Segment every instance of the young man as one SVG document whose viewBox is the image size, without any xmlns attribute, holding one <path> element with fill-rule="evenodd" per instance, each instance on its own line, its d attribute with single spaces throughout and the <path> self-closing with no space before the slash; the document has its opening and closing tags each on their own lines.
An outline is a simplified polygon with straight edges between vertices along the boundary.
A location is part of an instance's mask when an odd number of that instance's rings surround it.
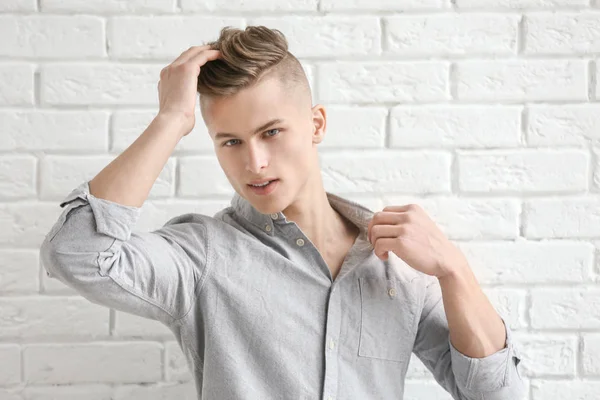
<svg viewBox="0 0 600 400">
<path fill-rule="evenodd" d="M 249 27 L 244 30 L 223 29 L 217 42 L 189 49 L 161 71 L 159 86 L 160 111 L 144 133 L 91 181 L 82 183 L 60 204 L 65 209 L 40 248 L 46 270 L 94 303 L 160 321 L 169 327 L 177 338 L 194 376 L 199 399 L 402 399 L 409 358 L 413 351 L 455 400 L 517 400 L 524 396 L 524 386 L 516 365 L 520 360 L 507 326 L 483 293 L 461 252 L 449 242 L 422 209 L 415 205 L 388 207 L 376 213 L 324 190 L 316 146 L 325 138 L 326 112 L 322 105 L 313 106 L 307 79 L 297 59 L 288 52 L 286 39 L 280 32 L 263 27 Z M 146 233 L 132 233 L 147 195 L 178 141 L 193 129 L 196 92 L 200 92 L 200 108 L 221 166 L 236 193 L 229 207 L 212 216 L 185 214 L 169 220 L 161 229 Z M 211 185 L 211 178 L 198 171 L 198 185 Z"/>
</svg>

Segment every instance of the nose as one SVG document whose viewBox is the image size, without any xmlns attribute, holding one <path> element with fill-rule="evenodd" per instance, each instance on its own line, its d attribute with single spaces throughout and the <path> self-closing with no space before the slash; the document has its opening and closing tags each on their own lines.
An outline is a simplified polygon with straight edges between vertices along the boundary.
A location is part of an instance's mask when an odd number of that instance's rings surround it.
<svg viewBox="0 0 600 400">
<path fill-rule="evenodd" d="M 259 143 L 251 143 L 247 146 L 248 150 L 246 157 L 246 169 L 256 175 L 260 174 L 262 169 L 266 168 L 268 165 L 268 152 L 265 146 L 263 146 Z"/>
</svg>

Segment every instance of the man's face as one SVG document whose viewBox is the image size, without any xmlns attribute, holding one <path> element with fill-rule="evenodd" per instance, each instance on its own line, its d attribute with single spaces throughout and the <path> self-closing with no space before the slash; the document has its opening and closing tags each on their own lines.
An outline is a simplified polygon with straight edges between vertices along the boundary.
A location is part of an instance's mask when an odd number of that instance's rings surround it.
<svg viewBox="0 0 600 400">
<path fill-rule="evenodd" d="M 310 98 L 297 89 L 287 89 L 277 78 L 268 78 L 231 96 L 203 99 L 201 103 L 202 115 L 215 146 L 215 151 L 219 162 L 230 183 L 238 194 L 249 201 L 258 211 L 267 214 L 283 211 L 297 198 L 299 192 L 306 188 L 312 182 L 311 177 L 318 172 L 318 155 L 316 146 L 323 138 L 325 127 L 325 115 L 323 106 L 311 107 Z M 255 181 L 260 181 L 276 179 L 265 188 L 254 188 L 250 184 Z"/>
</svg>

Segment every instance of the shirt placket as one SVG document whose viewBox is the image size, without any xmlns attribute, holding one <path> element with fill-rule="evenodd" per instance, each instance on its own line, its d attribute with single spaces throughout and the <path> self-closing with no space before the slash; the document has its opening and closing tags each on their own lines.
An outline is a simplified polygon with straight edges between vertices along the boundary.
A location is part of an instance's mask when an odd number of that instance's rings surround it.
<svg viewBox="0 0 600 400">
<path fill-rule="evenodd" d="M 329 288 L 329 293 L 326 316 L 326 321 L 324 343 L 324 355 L 325 365 L 322 400 L 336 400 L 338 389 L 338 375 L 339 370 L 338 361 L 338 353 L 341 322 L 341 300 L 340 279 L 336 279 Z M 286 236 L 298 247 L 300 252 L 306 252 L 306 260 L 309 262 L 313 261 L 318 263 L 323 270 L 329 273 L 329 268 L 317 249 L 297 226 L 282 227 L 282 231 L 286 232 Z M 272 214 L 270 219 L 277 220 L 277 214 Z"/>
<path fill-rule="evenodd" d="M 325 337 L 325 369 L 323 391 L 322 396 L 323 400 L 335 400 L 337 395 L 338 387 L 338 373 L 339 369 L 338 362 L 338 354 L 340 330 L 341 312 L 341 292 L 338 281 L 335 281 L 331 287 L 327 310 Z"/>
</svg>

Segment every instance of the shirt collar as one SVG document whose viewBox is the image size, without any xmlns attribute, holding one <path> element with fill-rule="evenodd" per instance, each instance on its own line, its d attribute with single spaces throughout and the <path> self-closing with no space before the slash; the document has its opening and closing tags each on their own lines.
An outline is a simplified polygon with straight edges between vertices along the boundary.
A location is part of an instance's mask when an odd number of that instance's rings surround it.
<svg viewBox="0 0 600 400">
<path fill-rule="evenodd" d="M 273 224 L 281 224 L 290 223 L 282 212 L 278 212 L 273 214 L 262 214 L 257 210 L 245 199 L 236 192 L 231 201 L 231 205 L 235 212 L 247 220 L 260 228 L 266 233 L 272 235 L 274 234 Z M 373 216 L 374 212 L 362 205 L 334 194 L 326 191 L 327 197 L 332 207 L 358 227 L 360 230 L 360 235 L 366 237 L 368 225 Z"/>
</svg>

